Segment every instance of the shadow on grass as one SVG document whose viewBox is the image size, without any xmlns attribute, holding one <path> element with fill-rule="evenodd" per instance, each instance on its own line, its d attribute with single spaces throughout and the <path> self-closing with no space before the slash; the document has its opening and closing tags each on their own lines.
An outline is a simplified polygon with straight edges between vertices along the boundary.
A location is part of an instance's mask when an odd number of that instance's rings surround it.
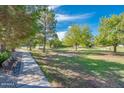
<svg viewBox="0 0 124 93">
<path fill-rule="evenodd" d="M 52 51 L 62 53 L 73 53 L 77 54 L 90 55 L 88 54 L 95 55 L 93 54 L 98 55 L 108 55 L 108 54 L 120 56 L 124 56 L 124 52 L 118 52 L 118 50 L 115 54 L 112 50 L 102 50 L 89 48 L 88 49 L 80 50 L 77 51 L 73 50 L 74 51 L 70 50 L 64 49 L 66 50 L 60 49 L 52 49 Z"/>
<path fill-rule="evenodd" d="M 80 54 L 88 55 L 89 54 L 95 55 L 93 54 L 98 55 L 108 55 L 108 54 L 120 56 L 124 56 L 124 52 L 118 52 L 114 53 L 113 51 L 103 50 L 82 50 L 81 49 Z"/>
<path fill-rule="evenodd" d="M 124 76 L 124 64 L 117 63 L 113 62 L 110 62 L 102 60 L 95 60 L 83 57 L 77 56 L 70 57 L 57 55 L 52 55 L 46 56 L 45 60 L 44 57 L 39 55 L 39 56 L 34 54 L 41 68 L 44 72 L 50 82 L 55 81 L 62 83 L 63 87 L 124 87 L 124 80 L 123 82 Z"/>
</svg>

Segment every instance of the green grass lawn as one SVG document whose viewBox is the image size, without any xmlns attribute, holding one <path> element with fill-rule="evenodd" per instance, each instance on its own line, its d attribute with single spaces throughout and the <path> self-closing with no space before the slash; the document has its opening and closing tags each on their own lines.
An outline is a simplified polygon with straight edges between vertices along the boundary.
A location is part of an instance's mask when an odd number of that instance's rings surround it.
<svg viewBox="0 0 124 93">
<path fill-rule="evenodd" d="M 40 53 L 40 51 L 33 51 L 33 55 L 36 60 L 48 79 L 51 83 L 53 87 L 124 87 L 124 53 L 123 51 L 124 49 L 117 48 L 120 49 L 121 51 L 120 53 L 120 50 L 117 54 L 113 54 L 111 51 L 100 48 L 86 49 L 83 48 L 81 49 L 77 52 L 71 51 L 71 48 L 63 49 L 61 49 L 63 48 L 54 50 L 56 49 L 50 51 L 46 54 L 45 55 Z"/>
</svg>

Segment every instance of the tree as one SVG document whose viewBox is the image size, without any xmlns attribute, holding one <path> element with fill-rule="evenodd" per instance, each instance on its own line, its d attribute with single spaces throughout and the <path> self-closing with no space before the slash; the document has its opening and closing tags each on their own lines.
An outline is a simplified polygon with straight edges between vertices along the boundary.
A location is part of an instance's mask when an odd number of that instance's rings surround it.
<svg viewBox="0 0 124 93">
<path fill-rule="evenodd" d="M 54 47 L 54 43 L 55 44 L 54 42 L 57 40 L 59 40 L 57 33 L 54 31 L 51 33 L 49 33 L 47 44 L 48 44 L 50 48 Z"/>
<path fill-rule="evenodd" d="M 93 40 L 93 36 L 91 32 L 89 27 L 86 25 L 85 24 L 82 28 L 81 35 L 81 44 L 84 46 L 88 47 L 92 47 L 92 46 L 93 42 L 92 44 Z"/>
<path fill-rule="evenodd" d="M 60 38 L 55 38 L 49 41 L 50 48 L 55 48 L 62 47 L 62 42 L 58 39 Z"/>
<path fill-rule="evenodd" d="M 43 42 L 43 34 L 38 32 L 35 34 L 35 36 L 30 37 L 27 41 L 26 46 L 29 47 L 30 52 L 31 51 L 33 46 L 35 48 L 37 46 L 41 46 L 41 45 Z"/>
<path fill-rule="evenodd" d="M 80 43 L 81 38 L 81 34 L 80 27 L 77 25 L 72 25 L 68 32 L 66 34 L 64 38 L 64 40 L 65 44 L 71 46 L 75 46 L 75 50 L 77 51 L 77 48 Z"/>
<path fill-rule="evenodd" d="M 14 48 L 17 47 L 23 43 L 31 36 L 35 34 L 35 29 L 36 25 L 35 22 L 32 17 L 31 14 L 30 14 L 26 11 L 26 7 L 24 6 L 0 6 L 0 21 L 1 19 L 0 24 L 0 43 L 5 46 L 10 49 L 10 48 Z"/>
<path fill-rule="evenodd" d="M 40 13 L 39 18 L 39 23 L 42 30 L 41 32 L 43 35 L 43 52 L 45 52 L 46 48 L 46 43 L 48 38 L 51 37 L 51 34 L 54 34 L 55 30 L 56 23 L 54 11 L 48 9 L 48 7 L 45 7 L 39 11 L 39 15 Z"/>
<path fill-rule="evenodd" d="M 124 14 L 119 14 L 121 15 L 112 15 L 112 16 L 108 18 L 104 17 L 101 19 L 99 30 L 99 35 L 97 37 L 97 42 L 98 42 L 103 45 L 108 45 L 113 46 L 114 50 L 115 53 L 117 50 L 118 43 L 119 44 L 123 41 L 124 37 L 124 33 L 122 33 L 123 31 L 122 27 L 123 29 L 124 26 Z"/>
<path fill-rule="evenodd" d="M 33 17 L 33 19 L 37 21 L 38 29 L 35 30 L 37 30 L 37 34 L 36 32 L 35 36 L 30 37 L 27 43 L 27 45 L 30 49 L 34 46 L 39 45 L 39 46 L 43 45 L 43 52 L 45 52 L 46 48 L 47 41 L 51 40 L 51 38 L 54 38 L 55 33 L 56 35 L 55 30 L 56 23 L 54 11 L 48 9 L 48 6 L 27 6 L 27 10 L 29 14 L 30 13 Z"/>
</svg>

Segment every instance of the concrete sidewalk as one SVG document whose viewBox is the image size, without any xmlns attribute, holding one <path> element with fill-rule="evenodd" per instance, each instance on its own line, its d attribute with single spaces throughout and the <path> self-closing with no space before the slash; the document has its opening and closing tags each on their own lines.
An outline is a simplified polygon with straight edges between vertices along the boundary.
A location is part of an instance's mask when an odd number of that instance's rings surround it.
<svg viewBox="0 0 124 93">
<path fill-rule="evenodd" d="M 17 87 L 26 88 L 35 88 L 46 87 L 50 87 L 50 84 L 46 78 L 43 73 L 40 69 L 40 68 L 36 62 L 28 51 L 27 52 L 23 51 L 21 51 L 22 53 L 22 71 L 20 75 L 18 77 L 17 83 Z"/>
</svg>

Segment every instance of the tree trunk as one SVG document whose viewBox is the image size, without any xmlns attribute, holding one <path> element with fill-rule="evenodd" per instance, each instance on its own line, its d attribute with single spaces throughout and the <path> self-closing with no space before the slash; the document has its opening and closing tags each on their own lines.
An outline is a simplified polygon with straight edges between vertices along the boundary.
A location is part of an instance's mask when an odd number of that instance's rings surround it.
<svg viewBox="0 0 124 93">
<path fill-rule="evenodd" d="M 32 49 L 31 44 L 29 47 L 30 52 Z"/>
<path fill-rule="evenodd" d="M 43 48 L 43 53 L 45 53 L 46 49 L 46 36 L 44 36 Z"/>
<path fill-rule="evenodd" d="M 114 53 L 118 52 L 117 51 L 117 44 L 113 46 L 114 50 Z"/>
<path fill-rule="evenodd" d="M 77 44 L 75 44 L 75 49 L 77 52 Z"/>
<path fill-rule="evenodd" d="M 29 43 L 29 49 L 31 52 L 32 48 L 32 40 L 30 40 Z"/>
<path fill-rule="evenodd" d="M 14 52 L 15 52 L 15 48 L 11 48 L 11 51 Z"/>
<path fill-rule="evenodd" d="M 47 25 L 47 24 L 45 19 L 45 24 L 44 29 L 45 33 L 44 31 L 44 35 L 43 48 L 43 53 L 47 52 L 46 51 L 46 37 Z"/>
<path fill-rule="evenodd" d="M 52 45 L 50 41 L 49 46 L 51 49 L 52 47 Z"/>
<path fill-rule="evenodd" d="M 0 52 L 4 52 L 6 49 L 5 44 L 0 44 Z"/>
</svg>

